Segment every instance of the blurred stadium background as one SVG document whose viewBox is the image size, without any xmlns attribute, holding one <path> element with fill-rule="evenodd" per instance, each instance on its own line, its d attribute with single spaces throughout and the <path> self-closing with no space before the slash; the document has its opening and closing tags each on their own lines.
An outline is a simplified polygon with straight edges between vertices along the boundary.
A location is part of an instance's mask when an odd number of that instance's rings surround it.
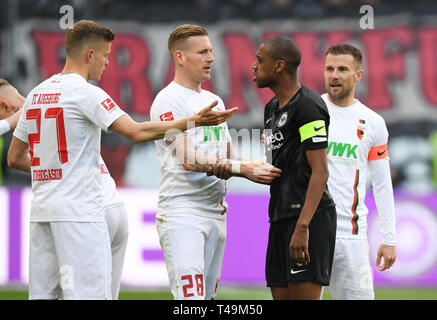
<svg viewBox="0 0 437 320">
<path fill-rule="evenodd" d="M 151 103 L 156 93 L 172 79 L 172 68 L 167 50 L 167 38 L 172 29 L 181 23 L 197 23 L 208 27 L 215 57 L 211 79 L 203 86 L 222 97 L 227 107 L 238 106 L 240 111 L 228 122 L 233 131 L 233 140 L 241 156 L 262 159 L 263 151 L 260 142 L 264 105 L 271 97 L 270 91 L 257 89 L 251 81 L 251 65 L 255 58 L 255 51 L 262 39 L 279 34 L 291 35 L 300 46 L 303 56 L 299 75 L 303 84 L 323 93 L 323 72 L 324 50 L 332 44 L 347 41 L 363 50 L 365 76 L 358 87 L 358 98 L 384 117 L 390 133 L 389 150 L 397 209 L 398 259 L 391 269 L 384 272 L 374 271 L 376 299 L 437 299 L 437 14 L 437 2 L 430 0 L 215 0 L 169 0 L 151 1 L 129 0 L 60 1 L 52 0 L 0 0 L 0 77 L 9 80 L 25 95 L 42 80 L 61 70 L 65 56 L 63 45 L 65 33 L 60 22 L 65 13 L 60 13 L 61 6 L 70 5 L 74 10 L 74 20 L 94 19 L 112 28 L 116 34 L 109 65 L 98 84 L 112 96 L 124 110 L 138 120 L 148 120 Z M 156 233 L 154 215 L 156 208 L 160 174 L 158 158 L 153 143 L 135 145 L 120 136 L 102 134 L 102 155 L 118 185 L 129 214 L 130 235 L 123 277 L 122 299 L 170 299 L 166 270 Z M 270 294 L 264 283 L 264 264 L 268 225 L 267 208 L 268 188 L 233 178 L 228 182 L 228 238 L 218 299 L 271 299 Z M 0 299 L 26 299 L 28 236 L 28 217 L 30 201 L 30 176 L 7 168 L 5 159 L 11 138 L 10 134 L 0 138 Z M 373 265 L 380 238 L 375 206 L 370 191 L 366 200 L 370 210 L 368 231 Z M 374 14 L 374 29 L 362 29 L 360 7 L 369 5 Z"/>
</svg>

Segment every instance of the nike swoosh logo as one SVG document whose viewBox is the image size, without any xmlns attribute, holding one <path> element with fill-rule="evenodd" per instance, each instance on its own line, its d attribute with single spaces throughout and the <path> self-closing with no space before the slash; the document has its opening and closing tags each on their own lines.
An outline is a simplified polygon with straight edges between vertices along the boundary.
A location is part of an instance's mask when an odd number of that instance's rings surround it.
<svg viewBox="0 0 437 320">
<path fill-rule="evenodd" d="M 314 127 L 314 130 L 317 131 L 318 131 L 325 127 L 326 126 L 321 126 L 323 127 L 317 127 L 319 128 Z"/>
<path fill-rule="evenodd" d="M 381 152 L 377 151 L 379 152 L 377 152 L 378 156 L 384 155 L 383 154 L 387 151 L 385 150 Z"/>
<path fill-rule="evenodd" d="M 273 118 L 274 117 L 270 118 L 266 121 L 266 124 L 270 122 Z"/>
<path fill-rule="evenodd" d="M 306 271 L 307 269 L 302 270 L 298 270 L 294 271 L 292 268 L 290 272 L 292 275 L 295 274 Z"/>
</svg>

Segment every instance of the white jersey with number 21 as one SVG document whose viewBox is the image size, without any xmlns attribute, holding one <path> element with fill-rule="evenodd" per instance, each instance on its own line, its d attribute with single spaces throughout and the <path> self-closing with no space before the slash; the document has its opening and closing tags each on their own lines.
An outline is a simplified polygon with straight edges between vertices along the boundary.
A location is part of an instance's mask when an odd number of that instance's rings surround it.
<svg viewBox="0 0 437 320">
<path fill-rule="evenodd" d="M 104 222 L 102 187 L 102 180 L 99 163 L 100 155 L 101 129 L 108 131 L 108 127 L 117 119 L 125 114 L 109 96 L 101 89 L 89 83 L 79 74 L 69 73 L 67 74 L 56 74 L 33 89 L 27 97 L 20 120 L 14 133 L 15 137 L 29 144 L 29 150 L 31 157 L 31 167 L 32 189 L 33 195 L 30 218 L 30 222 L 61 221 L 90 222 Z"/>
</svg>

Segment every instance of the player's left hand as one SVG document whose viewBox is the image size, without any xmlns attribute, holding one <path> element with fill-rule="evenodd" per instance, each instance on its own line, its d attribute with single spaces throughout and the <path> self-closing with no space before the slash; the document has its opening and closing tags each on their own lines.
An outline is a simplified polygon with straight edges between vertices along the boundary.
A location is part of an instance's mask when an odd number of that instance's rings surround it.
<svg viewBox="0 0 437 320">
<path fill-rule="evenodd" d="M 234 112 L 238 110 L 238 106 L 227 110 L 220 111 L 216 111 L 212 110 L 218 103 L 216 99 L 215 101 L 206 107 L 202 109 L 195 114 L 195 127 L 202 126 L 208 126 L 217 125 L 226 121 L 231 118 Z"/>
<path fill-rule="evenodd" d="M 395 262 L 396 258 L 396 247 L 382 244 L 379 248 L 378 253 L 377 251 L 376 267 L 378 267 L 380 271 L 383 271 L 390 268 Z M 382 257 L 384 259 L 384 263 L 382 265 L 381 262 Z"/>
<path fill-rule="evenodd" d="M 290 256 L 293 262 L 299 265 L 306 265 L 310 263 L 310 257 L 308 249 L 309 235 L 309 231 L 308 227 L 302 226 L 298 223 L 297 223 L 289 244 Z"/>
</svg>

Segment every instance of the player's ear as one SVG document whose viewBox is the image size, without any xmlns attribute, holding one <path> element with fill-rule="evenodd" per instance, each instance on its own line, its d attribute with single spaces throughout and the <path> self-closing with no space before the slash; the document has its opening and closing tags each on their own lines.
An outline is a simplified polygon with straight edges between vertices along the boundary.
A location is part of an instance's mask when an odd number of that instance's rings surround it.
<svg viewBox="0 0 437 320">
<path fill-rule="evenodd" d="M 0 110 L 5 112 L 9 112 L 12 107 L 11 106 L 7 101 L 2 100 L 1 102 L 0 100 Z"/>
<path fill-rule="evenodd" d="M 85 54 L 85 57 L 87 63 L 89 63 L 90 62 L 92 58 L 95 53 L 94 49 L 92 48 L 88 48 Z"/>
<path fill-rule="evenodd" d="M 359 82 L 362 78 L 364 74 L 364 71 L 361 69 L 357 71 L 355 75 L 355 82 Z"/>
<path fill-rule="evenodd" d="M 278 60 L 275 64 L 275 72 L 278 73 L 279 73 L 285 70 L 286 65 L 285 61 L 281 60 Z"/>
<path fill-rule="evenodd" d="M 176 50 L 173 54 L 173 59 L 176 66 L 176 64 L 183 65 L 184 61 L 184 55 L 182 51 L 180 50 Z"/>
</svg>

